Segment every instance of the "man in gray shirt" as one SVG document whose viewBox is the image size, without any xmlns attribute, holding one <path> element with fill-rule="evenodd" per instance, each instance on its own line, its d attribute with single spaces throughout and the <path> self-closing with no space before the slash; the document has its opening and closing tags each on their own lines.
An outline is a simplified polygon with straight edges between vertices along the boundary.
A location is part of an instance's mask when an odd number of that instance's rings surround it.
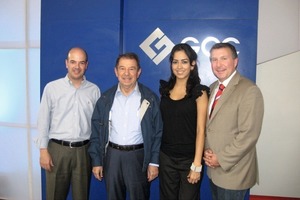
<svg viewBox="0 0 300 200">
<path fill-rule="evenodd" d="M 72 194 L 73 200 L 84 200 L 89 198 L 89 191 L 91 168 L 90 159 L 87 151 L 91 132 L 91 118 L 96 102 L 100 96 L 100 89 L 94 84 L 86 80 L 84 75 L 88 66 L 88 57 L 86 52 L 82 48 L 75 47 L 69 51 L 65 62 L 68 73 L 65 77 L 51 82 L 45 86 L 41 102 L 38 118 L 38 129 L 39 133 L 38 137 L 35 141 L 40 149 L 40 164 L 42 168 L 46 170 L 46 200 L 66 199 L 69 191 L 70 185 L 72 185 Z"/>
</svg>

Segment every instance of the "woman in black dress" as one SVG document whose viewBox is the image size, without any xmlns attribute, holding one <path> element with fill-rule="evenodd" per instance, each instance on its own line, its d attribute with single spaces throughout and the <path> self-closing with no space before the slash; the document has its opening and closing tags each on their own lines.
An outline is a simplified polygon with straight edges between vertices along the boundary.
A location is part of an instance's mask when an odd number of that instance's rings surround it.
<svg viewBox="0 0 300 200">
<path fill-rule="evenodd" d="M 201 164 L 204 145 L 204 137 L 209 91 L 209 87 L 200 84 L 200 79 L 198 74 L 197 55 L 195 51 L 188 44 L 182 43 L 174 46 L 169 59 L 171 71 L 171 75 L 168 81 L 160 80 L 160 87 L 161 101 L 160 105 L 163 121 L 163 133 L 161 145 L 159 181 L 160 183 L 160 200 L 192 200 L 200 198 L 200 183 L 202 164 Z"/>
</svg>

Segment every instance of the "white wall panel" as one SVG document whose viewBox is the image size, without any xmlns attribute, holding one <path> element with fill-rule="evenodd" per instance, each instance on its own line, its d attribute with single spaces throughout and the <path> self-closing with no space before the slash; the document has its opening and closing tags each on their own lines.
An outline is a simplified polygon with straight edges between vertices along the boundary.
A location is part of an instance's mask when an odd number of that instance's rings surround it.
<svg viewBox="0 0 300 200">
<path fill-rule="evenodd" d="M 260 184 L 251 189 L 252 194 L 273 196 L 294 197 L 300 198 L 300 161 L 299 157 L 300 147 L 300 105 L 299 101 L 300 97 L 300 91 L 298 88 L 300 84 L 299 76 L 300 72 L 299 64 L 300 62 L 300 51 L 259 65 L 257 67 L 257 83 L 263 93 L 265 105 L 265 111 L 262 132 L 257 145 L 260 175 Z"/>
<path fill-rule="evenodd" d="M 259 0 L 259 9 L 258 32 L 258 39 L 257 62 L 258 64 L 279 57 L 298 51 L 300 49 L 300 45 L 299 41 L 300 35 L 299 12 L 300 14 L 299 0 Z"/>
</svg>

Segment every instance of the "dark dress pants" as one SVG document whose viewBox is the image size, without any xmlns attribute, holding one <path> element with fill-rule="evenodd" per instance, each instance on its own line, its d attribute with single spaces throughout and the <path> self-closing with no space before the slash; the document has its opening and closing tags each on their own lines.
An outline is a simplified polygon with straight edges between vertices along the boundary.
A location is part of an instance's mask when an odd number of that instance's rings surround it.
<svg viewBox="0 0 300 200">
<path fill-rule="evenodd" d="M 196 184 L 192 184 L 188 182 L 187 177 L 190 171 L 190 167 L 194 159 L 188 158 L 180 158 L 170 157 L 161 151 L 160 154 L 159 180 L 160 190 L 160 200 L 199 200 L 200 196 L 200 181 Z"/>
<path fill-rule="evenodd" d="M 130 200 L 144 200 L 149 199 L 150 195 L 150 184 L 147 179 L 147 171 L 142 171 L 143 166 L 144 150 L 143 148 L 141 149 L 130 151 L 123 151 L 115 149 L 111 147 L 107 147 L 107 153 L 105 158 L 104 167 L 104 178 L 106 186 L 107 196 L 107 200 L 125 200 L 127 194 L 130 198 Z"/>
</svg>

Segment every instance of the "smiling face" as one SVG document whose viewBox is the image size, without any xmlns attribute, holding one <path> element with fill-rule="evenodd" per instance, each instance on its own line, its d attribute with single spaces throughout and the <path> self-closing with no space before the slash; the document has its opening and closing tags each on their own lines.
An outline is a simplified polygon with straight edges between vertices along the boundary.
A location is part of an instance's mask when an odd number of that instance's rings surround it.
<svg viewBox="0 0 300 200">
<path fill-rule="evenodd" d="M 174 54 L 173 59 L 171 64 L 172 70 L 177 79 L 186 79 L 186 81 L 189 77 L 191 70 L 193 70 L 194 66 L 193 65 L 195 65 L 195 61 L 192 62 L 192 65 L 191 64 L 189 59 L 185 52 L 182 50 L 178 51 L 177 50 Z"/>
<path fill-rule="evenodd" d="M 230 49 L 225 47 L 221 48 L 215 49 L 214 48 L 211 52 L 210 58 L 212 70 L 215 76 L 218 78 L 220 82 L 222 82 L 228 78 L 236 69 L 238 62 L 238 58 L 234 58 L 232 53 Z"/>
<path fill-rule="evenodd" d="M 70 50 L 67 58 L 65 62 L 67 70 L 68 70 L 68 76 L 70 80 L 71 80 L 74 85 L 79 84 L 82 82 L 84 74 L 87 69 L 88 64 L 87 57 L 86 53 L 81 49 L 79 48 L 74 48 Z"/>
<path fill-rule="evenodd" d="M 137 61 L 134 59 L 123 57 L 124 58 L 120 58 L 120 59 L 117 66 L 115 68 L 115 73 L 119 81 L 119 84 L 122 92 L 127 93 L 131 92 L 134 88 L 141 73 L 141 68 L 139 68 Z"/>
</svg>

